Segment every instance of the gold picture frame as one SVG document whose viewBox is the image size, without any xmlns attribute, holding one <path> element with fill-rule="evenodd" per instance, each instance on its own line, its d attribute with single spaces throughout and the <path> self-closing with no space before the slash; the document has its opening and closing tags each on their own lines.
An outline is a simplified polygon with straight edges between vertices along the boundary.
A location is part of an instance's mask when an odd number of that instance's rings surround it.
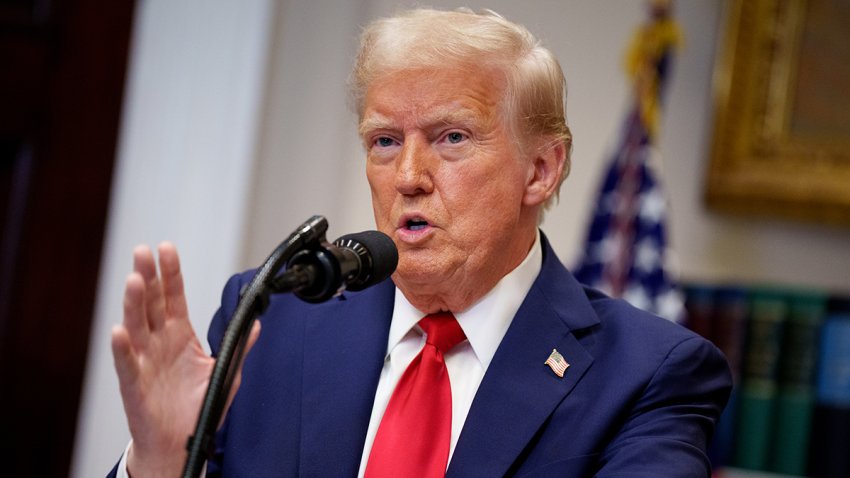
<svg viewBox="0 0 850 478">
<path fill-rule="evenodd" d="M 715 119 L 713 144 L 706 186 L 707 204 L 713 209 L 750 214 L 780 216 L 850 225 L 850 27 L 850 7 L 836 8 L 837 4 L 848 4 L 827 0 L 728 0 L 726 30 L 715 70 Z"/>
</svg>

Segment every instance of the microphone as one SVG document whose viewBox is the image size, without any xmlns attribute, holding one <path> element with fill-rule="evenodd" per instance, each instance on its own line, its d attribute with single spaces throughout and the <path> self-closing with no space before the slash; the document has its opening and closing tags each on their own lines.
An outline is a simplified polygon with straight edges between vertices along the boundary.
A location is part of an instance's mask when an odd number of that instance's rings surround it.
<svg viewBox="0 0 850 478">
<path fill-rule="evenodd" d="M 257 271 L 252 280 L 241 290 L 239 302 L 226 329 L 199 414 L 195 431 L 187 443 L 188 456 L 184 467 L 183 478 L 194 478 L 199 475 L 207 455 L 211 453 L 216 424 L 220 422 L 228 392 L 232 387 L 235 369 L 232 365 L 240 362 L 253 321 L 268 308 L 271 293 L 290 292 L 308 302 L 321 302 L 329 299 L 346 288 L 357 291 L 381 282 L 393 273 L 398 263 L 398 252 L 390 237 L 377 231 L 369 231 L 343 236 L 332 244 L 327 243 L 324 236 L 328 226 L 325 217 L 313 215 L 276 248 Z M 285 262 L 288 268 L 278 275 Z"/>
<path fill-rule="evenodd" d="M 313 303 L 323 302 L 339 294 L 344 290 L 359 291 L 383 281 L 393 273 L 398 263 L 398 251 L 391 239 L 385 234 L 378 231 L 365 231 L 342 236 L 331 244 L 321 241 L 317 247 L 301 250 L 288 261 L 286 271 L 274 280 L 274 288 L 278 290 L 289 289 L 300 299 Z"/>
<path fill-rule="evenodd" d="M 332 243 L 344 258 L 342 265 L 346 265 L 342 272 L 347 275 L 345 281 L 347 290 L 359 291 L 381 282 L 394 272 L 398 263 L 398 251 L 392 240 L 384 233 L 377 231 L 363 231 L 342 236 Z"/>
</svg>

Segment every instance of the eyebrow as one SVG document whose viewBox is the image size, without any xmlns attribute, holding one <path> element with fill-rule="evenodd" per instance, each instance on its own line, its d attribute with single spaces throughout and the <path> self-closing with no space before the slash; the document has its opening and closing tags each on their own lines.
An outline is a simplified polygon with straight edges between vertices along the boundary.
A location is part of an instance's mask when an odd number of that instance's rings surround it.
<svg viewBox="0 0 850 478">
<path fill-rule="evenodd" d="M 445 107 L 434 110 L 423 116 L 418 118 L 417 126 L 423 128 L 428 128 L 434 125 L 450 125 L 455 124 L 464 125 L 468 127 L 478 124 L 486 122 L 477 111 L 467 108 Z M 358 128 L 358 132 L 361 136 L 370 131 L 385 129 L 393 129 L 397 128 L 393 120 L 386 116 L 377 112 L 373 112 L 362 120 Z"/>
<path fill-rule="evenodd" d="M 392 121 L 387 117 L 379 113 L 371 113 L 361 121 L 358 127 L 358 132 L 360 136 L 363 136 L 366 132 L 383 129 L 392 129 Z"/>
</svg>

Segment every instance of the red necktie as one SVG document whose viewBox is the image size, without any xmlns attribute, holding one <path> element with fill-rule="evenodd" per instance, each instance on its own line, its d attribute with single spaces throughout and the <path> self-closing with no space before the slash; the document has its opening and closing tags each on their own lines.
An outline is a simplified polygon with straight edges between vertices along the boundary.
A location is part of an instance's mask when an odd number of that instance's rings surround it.
<svg viewBox="0 0 850 478">
<path fill-rule="evenodd" d="M 425 478 L 445 476 L 450 446 L 452 405 L 449 379 L 443 355 L 466 338 L 464 333 L 451 312 L 428 315 L 418 322 L 427 335 L 425 346 L 404 372 L 391 397 L 379 427 L 370 455 L 365 473 L 365 478 Z"/>
</svg>

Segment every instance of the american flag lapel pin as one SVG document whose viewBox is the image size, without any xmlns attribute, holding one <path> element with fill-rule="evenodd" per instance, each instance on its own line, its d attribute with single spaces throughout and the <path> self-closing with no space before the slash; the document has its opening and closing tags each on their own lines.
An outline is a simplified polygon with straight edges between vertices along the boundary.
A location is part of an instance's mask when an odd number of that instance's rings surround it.
<svg viewBox="0 0 850 478">
<path fill-rule="evenodd" d="M 551 353 L 547 359 L 544 364 L 549 366 L 552 370 L 558 377 L 563 378 L 564 374 L 566 370 L 570 365 L 559 352 L 554 348 Z"/>
</svg>

